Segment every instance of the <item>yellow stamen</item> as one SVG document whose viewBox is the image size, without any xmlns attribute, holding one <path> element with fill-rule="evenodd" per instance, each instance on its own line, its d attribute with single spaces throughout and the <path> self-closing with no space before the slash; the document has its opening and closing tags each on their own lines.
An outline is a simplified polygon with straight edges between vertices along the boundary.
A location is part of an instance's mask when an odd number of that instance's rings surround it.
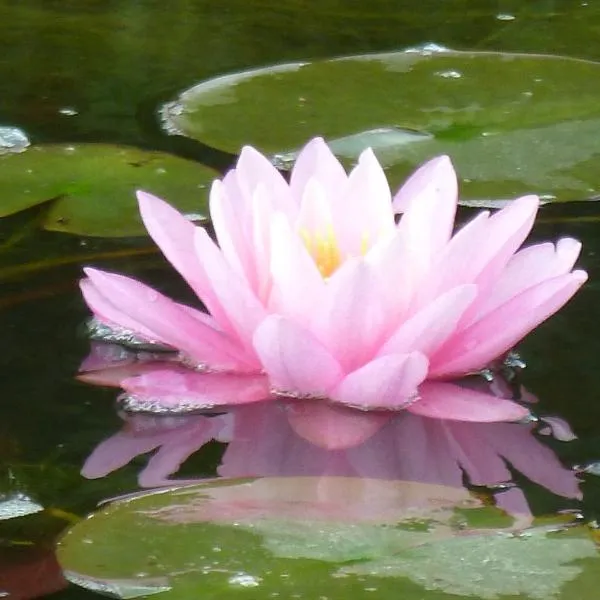
<svg viewBox="0 0 600 600">
<path fill-rule="evenodd" d="M 341 253 L 337 243 L 333 227 L 330 223 L 324 231 L 311 232 L 305 229 L 300 230 L 300 234 L 308 251 L 313 258 L 317 267 L 324 278 L 331 276 L 335 270 L 339 267 L 342 261 Z"/>
<path fill-rule="evenodd" d="M 303 241 L 306 248 L 313 258 L 317 267 L 324 278 L 328 278 L 334 273 L 344 260 L 337 241 L 332 224 L 328 224 L 324 230 L 319 230 L 312 232 L 305 228 L 300 229 L 299 233 Z M 368 251 L 370 246 L 369 239 L 369 234 L 366 230 L 361 237 L 360 254 L 365 255 Z"/>
</svg>

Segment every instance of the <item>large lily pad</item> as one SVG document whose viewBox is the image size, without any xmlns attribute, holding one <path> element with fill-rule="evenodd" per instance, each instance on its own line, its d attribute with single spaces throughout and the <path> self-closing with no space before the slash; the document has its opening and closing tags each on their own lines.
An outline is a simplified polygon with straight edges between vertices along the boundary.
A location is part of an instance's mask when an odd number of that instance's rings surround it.
<svg viewBox="0 0 600 600">
<path fill-rule="evenodd" d="M 93 236 L 120 236 L 139 235 L 145 232 L 138 213 L 135 191 L 141 189 L 166 198 L 183 211 L 201 217 L 206 207 L 206 200 L 210 182 L 217 176 L 214 171 L 197 163 L 158 152 L 146 151 L 133 147 L 98 144 L 76 144 L 72 145 L 37 145 L 20 154 L 0 156 L 0 216 L 5 216 L 53 199 L 55 200 L 44 222 L 46 229 Z"/>
<path fill-rule="evenodd" d="M 427 158 L 443 153 L 451 155 L 463 180 L 463 194 L 469 198 L 506 198 L 532 192 L 552 198 L 572 199 L 593 197 L 600 192 L 600 171 L 594 166 L 600 154 L 600 63 L 552 56 L 494 53 L 453 52 L 433 46 L 417 50 L 275 66 L 214 79 L 196 85 L 162 108 L 166 130 L 177 132 L 233 152 L 247 142 L 284 160 L 311 137 L 319 134 L 334 141 L 337 153 L 353 159 L 362 148 L 372 145 L 389 172 L 393 185 L 397 186 L 410 170 Z"/>
<path fill-rule="evenodd" d="M 463 490 L 423 484 L 334 477 L 308 478 L 303 477 L 220 481 L 126 498 L 107 506 L 69 530 L 57 552 L 67 579 L 84 587 L 125 598 L 158 593 L 168 599 L 209 598 L 328 598 L 332 600 L 352 598 L 397 598 L 437 600 L 476 593 L 485 598 L 496 598 L 508 593 L 530 598 L 595 597 L 581 592 L 569 597 L 560 591 L 572 588 L 588 571 L 599 573 L 594 543 L 578 530 L 554 532 L 543 526 L 518 535 L 511 530 L 511 520 L 495 508 L 485 507 Z M 587 585 L 598 585 L 598 574 Z"/>
</svg>

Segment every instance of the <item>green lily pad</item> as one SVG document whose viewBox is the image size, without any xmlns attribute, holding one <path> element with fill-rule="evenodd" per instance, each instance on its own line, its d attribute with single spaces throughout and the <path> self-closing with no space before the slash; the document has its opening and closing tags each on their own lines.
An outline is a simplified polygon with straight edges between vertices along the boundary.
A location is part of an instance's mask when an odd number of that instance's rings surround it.
<svg viewBox="0 0 600 600">
<path fill-rule="evenodd" d="M 486 599 L 517 593 L 529 598 L 562 598 L 561 590 L 576 583 L 590 562 L 592 572 L 599 572 L 594 543 L 579 530 L 561 531 L 545 526 L 514 535 L 512 521 L 497 509 L 484 506 L 464 490 L 426 484 L 333 477 L 226 480 L 127 497 L 104 507 L 66 533 L 58 548 L 58 557 L 68 579 L 81 586 L 125 598 L 159 593 L 170 599 L 204 598 L 328 598 L 332 600 L 352 598 L 405 598 L 409 600 L 437 600 L 475 593 Z M 591 598 L 596 596 L 578 594 L 569 597 Z M 591 584 L 599 585 L 597 575 Z"/>
<path fill-rule="evenodd" d="M 0 217 L 12 214 L 49 200 L 56 199 L 43 222 L 46 229 L 90 236 L 118 237 L 140 235 L 145 231 L 139 217 L 135 193 L 139 188 L 167 199 L 181 210 L 201 219 L 206 211 L 208 190 L 211 182 L 217 175 L 214 171 L 196 163 L 162 153 L 147 151 L 132 147 L 100 144 L 75 144 L 71 145 L 42 145 L 32 147 L 23 153 L 0 156 Z"/>
<path fill-rule="evenodd" d="M 451 156 L 463 181 L 463 195 L 467 198 L 508 198 L 534 192 L 548 198 L 564 200 L 590 198 L 600 193 L 600 171 L 595 167 L 600 153 L 600 63 L 563 57 L 485 52 L 454 52 L 433 46 L 407 51 L 274 66 L 205 81 L 183 92 L 177 99 L 163 107 L 162 114 L 166 130 L 192 137 L 228 151 L 238 151 L 242 144 L 252 144 L 285 164 L 308 139 L 319 134 L 332 141 L 335 152 L 351 161 L 367 146 L 372 146 L 387 170 L 393 187 L 397 187 L 411 170 L 428 158 L 444 153 Z"/>
</svg>

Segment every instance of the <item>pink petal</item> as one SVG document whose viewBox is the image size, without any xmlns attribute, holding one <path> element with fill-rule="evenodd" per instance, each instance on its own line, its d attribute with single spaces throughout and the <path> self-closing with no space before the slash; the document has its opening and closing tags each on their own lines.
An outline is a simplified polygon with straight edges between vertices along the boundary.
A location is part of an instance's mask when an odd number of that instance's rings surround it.
<svg viewBox="0 0 600 600">
<path fill-rule="evenodd" d="M 308 142 L 298 155 L 291 173 L 290 186 L 293 195 L 299 204 L 303 196 L 307 185 L 310 179 L 317 181 L 324 191 L 325 197 L 335 197 L 347 182 L 347 176 L 343 167 L 322 138 L 316 137 Z"/>
<path fill-rule="evenodd" d="M 362 412 L 331 405 L 318 401 L 302 401 L 298 402 L 290 402 L 288 406 L 288 419 L 291 426 L 298 435 L 315 445 L 330 450 L 340 450 L 350 448 L 363 443 L 372 436 L 391 419 L 391 414 L 378 412 Z"/>
<path fill-rule="evenodd" d="M 377 288 L 376 292 L 389 324 L 395 324 L 404 316 L 411 302 L 415 289 L 415 283 L 409 258 L 410 253 L 406 245 L 406 241 L 400 231 L 396 230 L 390 235 L 379 240 L 365 255 L 365 261 L 372 266 Z"/>
<path fill-rule="evenodd" d="M 218 322 L 222 329 L 228 330 L 228 323 L 212 290 L 209 282 L 196 255 L 194 243 L 194 235 L 197 228 L 176 210 L 164 201 L 152 195 L 140 191 L 137 195 L 141 216 L 146 229 L 167 259 L 186 281 L 206 306 L 209 311 Z"/>
<path fill-rule="evenodd" d="M 192 316 L 171 300 L 149 287 L 135 280 L 122 276 L 88 268 L 84 270 L 95 287 L 106 297 L 111 298 L 118 310 L 127 315 L 135 315 L 136 320 L 140 321 L 146 329 L 157 334 L 160 340 L 184 352 L 201 363 L 209 364 L 215 368 L 234 369 L 248 368 L 252 365 L 236 346 L 221 333 L 216 331 Z"/>
<path fill-rule="evenodd" d="M 473 283 L 485 263 L 480 264 L 479 250 L 486 243 L 489 212 L 485 211 L 479 214 L 473 219 L 464 225 L 450 240 L 435 259 L 426 280 L 422 281 L 421 287 L 418 291 L 415 309 L 428 303 L 441 294 L 461 284 Z"/>
<path fill-rule="evenodd" d="M 573 239 L 563 238 L 556 245 L 549 243 L 540 244 L 526 248 L 518 252 L 513 256 L 492 288 L 477 308 L 477 314 L 473 315 L 473 320 L 478 320 L 483 316 L 491 312 L 513 297 L 527 289 L 545 280 L 570 272 L 579 256 L 581 248 L 581 243 Z"/>
<path fill-rule="evenodd" d="M 379 356 L 390 354 L 399 354 L 414 351 L 418 351 L 428 356 L 433 354 L 454 332 L 464 312 L 476 297 L 477 286 L 472 285 L 459 286 L 440 296 L 402 324 L 378 352 Z"/>
<path fill-rule="evenodd" d="M 383 356 L 370 362 L 346 376 L 329 394 L 333 401 L 364 410 L 383 409 L 403 409 L 413 402 L 417 393 L 417 388 L 427 376 L 428 361 L 425 356 L 417 352 L 411 354 Z"/>
<path fill-rule="evenodd" d="M 515 200 L 509 205 L 491 216 L 488 221 L 485 242 L 480 248 L 472 248 L 472 252 L 475 257 L 473 273 L 476 277 L 476 281 L 483 289 L 494 282 L 511 257 L 522 244 L 531 230 L 539 207 L 539 198 L 535 196 L 525 196 Z"/>
<path fill-rule="evenodd" d="M 498 277 L 512 256 L 526 238 L 533 224 L 540 200 L 534 196 L 526 196 L 516 200 L 490 217 L 487 212 L 482 213 L 466 225 L 455 235 L 434 259 L 428 278 L 424 283 L 424 288 L 419 294 L 419 302 L 428 302 L 438 294 L 463 283 L 477 283 L 481 293 L 487 297 L 489 288 L 497 281 Z M 472 312 L 477 313 L 477 302 L 464 318 L 469 319 Z"/>
<path fill-rule="evenodd" d="M 164 408 L 174 408 L 184 404 L 187 410 L 211 408 L 215 406 L 243 404 L 267 399 L 270 395 L 268 379 L 262 375 L 250 375 L 196 372 L 185 368 L 165 367 L 161 369 L 153 369 L 122 381 L 121 386 L 128 394 L 146 396 Z"/>
<path fill-rule="evenodd" d="M 195 238 L 196 250 L 212 289 L 228 321 L 237 333 L 241 342 L 249 352 L 252 352 L 251 339 L 255 329 L 265 316 L 265 310 L 245 281 L 230 266 L 225 260 L 220 250 L 209 237 L 205 230 L 197 228 Z"/>
<path fill-rule="evenodd" d="M 135 352 L 120 345 L 92 340 L 90 343 L 90 350 L 88 354 L 82 361 L 79 366 L 79 372 L 106 370 L 117 367 L 128 366 L 136 362 L 137 356 Z"/>
<path fill-rule="evenodd" d="M 325 292 L 325 283 L 312 258 L 298 236 L 292 230 L 287 220 L 283 215 L 279 214 L 273 217 L 271 224 L 271 245 L 275 250 L 271 256 L 271 269 L 272 283 L 271 296 L 269 300 L 269 310 L 292 318 L 302 325 L 307 327 L 316 307 L 322 303 Z"/>
<path fill-rule="evenodd" d="M 242 194 L 250 200 L 259 185 L 263 185 L 269 194 L 269 198 L 275 210 L 283 211 L 290 218 L 294 218 L 297 213 L 298 207 L 291 194 L 289 186 L 282 176 L 266 157 L 251 146 L 244 146 L 242 150 L 235 169 L 235 178 Z"/>
<path fill-rule="evenodd" d="M 315 178 L 309 178 L 305 185 L 303 193 L 300 199 L 300 207 L 295 226 L 301 235 L 305 233 L 312 237 L 317 236 L 326 236 L 331 235 L 333 226 L 333 216 L 332 209 L 336 199 L 340 193 L 338 189 L 334 196 L 328 196 L 326 191 L 319 180 Z"/>
<path fill-rule="evenodd" d="M 258 185 L 253 196 L 251 207 L 251 217 L 248 234 L 250 247 L 249 252 L 253 264 L 255 285 L 252 289 L 263 304 L 267 304 L 272 285 L 270 266 L 271 266 L 271 225 L 274 215 L 283 214 L 279 211 L 275 211 L 269 199 L 268 190 L 262 185 Z"/>
<path fill-rule="evenodd" d="M 254 287 L 256 282 L 250 249 L 246 235 L 246 229 L 249 225 L 243 218 L 243 212 L 250 213 L 249 209 L 244 211 L 242 207 L 236 205 L 236 199 L 229 196 L 222 181 L 216 179 L 212 185 L 210 195 L 210 210 L 211 220 L 219 246 L 226 260 L 236 272 L 245 276 L 250 286 Z"/>
<path fill-rule="evenodd" d="M 315 335 L 340 363 L 344 371 L 348 372 L 355 369 L 372 357 L 383 336 L 387 317 L 383 310 L 371 265 L 360 259 L 349 259 L 329 279 L 325 291 L 321 298 L 312 296 L 312 300 L 319 300 L 314 305 L 312 330 Z M 310 286 L 304 294 L 311 294 Z"/>
<path fill-rule="evenodd" d="M 94 385 L 113 387 L 121 387 L 124 380 L 131 378 L 137 377 L 143 374 L 163 369 L 171 368 L 171 364 L 164 362 L 132 362 L 134 363 L 116 366 L 99 370 L 94 370 L 80 373 L 75 377 L 79 381 Z"/>
<path fill-rule="evenodd" d="M 124 312 L 118 308 L 107 298 L 99 290 L 90 279 L 82 279 L 79 284 L 83 296 L 88 306 L 95 316 L 102 322 L 112 326 L 118 326 L 130 331 L 137 333 L 140 337 L 149 341 L 153 341 L 167 343 L 159 335 L 137 320 Z"/>
<path fill-rule="evenodd" d="M 334 387 L 343 375 L 340 365 L 335 359 L 311 333 L 299 326 L 294 322 L 277 315 L 270 315 L 257 329 L 254 336 L 254 345 L 264 368 L 268 375 L 272 384 L 277 390 L 297 395 L 308 395 L 318 397 L 327 397 L 330 389 Z"/>
<path fill-rule="evenodd" d="M 393 207 L 396 214 L 404 213 L 422 193 L 431 183 L 440 177 L 444 177 L 448 175 L 448 166 L 454 171 L 450 158 L 447 156 L 443 155 L 429 160 L 412 173 L 395 195 L 393 199 Z M 443 175 L 439 171 L 447 171 Z"/>
<path fill-rule="evenodd" d="M 460 387 L 451 383 L 427 382 L 420 386 L 420 398 L 406 409 L 412 413 L 432 418 L 462 421 L 481 422 L 514 421 L 523 419 L 529 415 L 529 411 L 521 406 L 514 402 L 470 389 Z"/>
<path fill-rule="evenodd" d="M 510 300 L 493 312 L 450 339 L 431 360 L 430 375 L 435 377 L 465 374 L 485 367 L 491 361 L 506 352 L 528 333 L 553 314 L 569 300 L 587 279 L 587 274 L 581 270 L 559 276 L 536 285 Z"/>
<path fill-rule="evenodd" d="M 403 205 L 404 212 L 399 227 L 406 239 L 411 252 L 411 260 L 415 261 L 415 270 L 422 274 L 429 268 L 433 260 L 448 242 L 452 233 L 458 197 L 457 180 L 451 161 L 447 156 L 441 156 L 428 162 L 415 173 L 402 188 L 394 200 L 395 205 Z"/>
<path fill-rule="evenodd" d="M 361 153 L 357 164 L 350 174 L 345 189 L 345 193 L 338 191 L 337 195 L 342 202 L 331 201 L 332 215 L 335 231 L 341 250 L 345 253 L 355 256 L 362 254 L 365 247 L 370 247 L 376 240 L 389 234 L 395 229 L 394 216 L 391 203 L 391 195 L 388 182 L 385 174 L 373 151 L 370 148 Z"/>
</svg>

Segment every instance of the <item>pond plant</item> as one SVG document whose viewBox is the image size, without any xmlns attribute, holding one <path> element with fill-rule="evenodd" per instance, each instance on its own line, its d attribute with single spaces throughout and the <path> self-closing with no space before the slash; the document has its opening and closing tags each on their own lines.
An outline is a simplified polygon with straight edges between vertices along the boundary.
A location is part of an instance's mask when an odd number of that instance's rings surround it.
<svg viewBox="0 0 600 600">
<path fill-rule="evenodd" d="M 341 431 L 347 418 L 361 426 L 354 431 L 358 439 L 371 434 L 401 409 L 421 416 L 475 422 L 518 421 L 528 418 L 529 406 L 467 388 L 454 389 L 452 380 L 486 369 L 503 358 L 520 339 L 564 305 L 587 279 L 585 271 L 573 269 L 582 245 L 572 237 L 521 248 L 533 225 L 540 199 L 532 195 L 519 198 L 494 214 L 484 211 L 454 232 L 458 193 L 456 176 L 449 157 L 436 157 L 417 170 L 393 197 L 382 169 L 371 149 L 364 150 L 349 175 L 321 138 L 314 138 L 301 150 L 287 182 L 267 158 L 251 147 L 244 147 L 235 168 L 213 183 L 210 195 L 210 214 L 218 245 L 204 227 L 195 225 L 161 199 L 138 191 L 139 208 L 146 228 L 171 264 L 189 284 L 208 311 L 177 303 L 137 280 L 88 267 L 80 288 L 95 317 L 93 328 L 107 328 L 114 336 L 177 351 L 177 359 L 166 369 L 156 369 L 122 381 L 123 389 L 157 406 L 167 390 L 189 408 L 203 409 L 281 397 L 307 401 L 305 410 L 314 413 L 315 428 L 338 406 L 363 413 L 358 421 L 349 410 L 337 419 Z M 231 374 L 238 385 L 253 384 L 252 394 L 234 394 Z"/>
</svg>

